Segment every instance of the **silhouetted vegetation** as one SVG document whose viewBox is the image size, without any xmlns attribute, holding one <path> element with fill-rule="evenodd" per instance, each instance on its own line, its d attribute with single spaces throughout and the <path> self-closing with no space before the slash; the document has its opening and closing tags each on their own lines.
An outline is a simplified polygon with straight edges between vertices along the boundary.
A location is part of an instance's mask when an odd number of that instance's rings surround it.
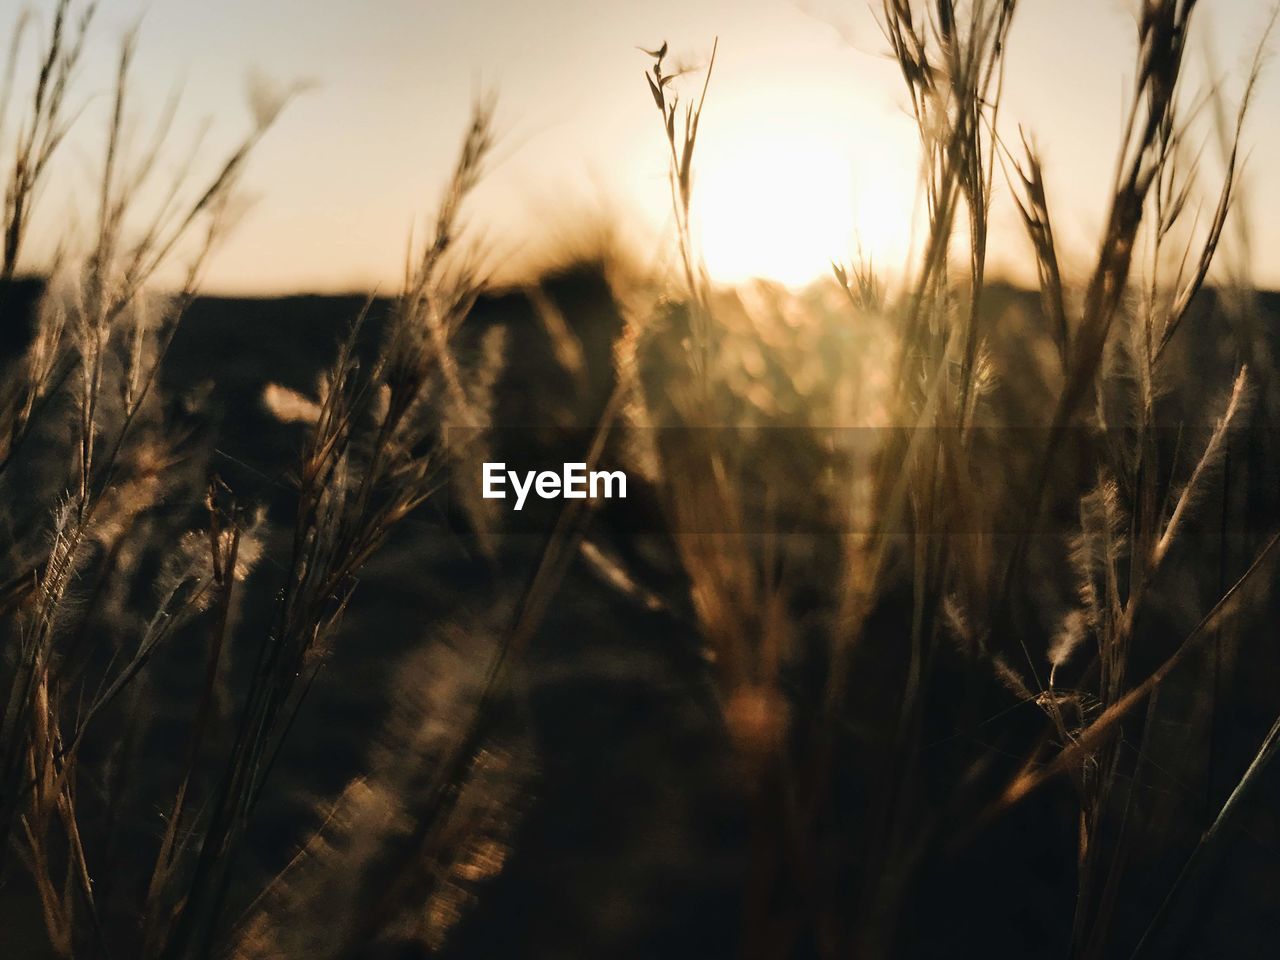
<svg viewBox="0 0 1280 960">
<path fill-rule="evenodd" d="M 1274 851 L 1280 652 L 1270 640 L 1280 512 L 1275 297 L 1254 291 L 1229 233 L 1248 114 L 1268 38 L 1261 38 L 1239 101 L 1183 87 L 1198 16 L 1194 0 L 1142 0 L 1133 83 L 1101 237 L 1084 276 L 1069 273 L 1054 238 L 1054 185 L 1028 131 L 1011 144 L 998 115 L 1015 0 L 883 0 L 877 12 L 920 133 L 922 211 L 918 255 L 894 278 L 855 262 L 803 293 L 762 282 L 727 290 L 708 278 L 692 221 L 701 116 L 716 107 L 715 44 L 701 70 L 671 69 L 668 43 L 645 53 L 659 146 L 669 155 L 674 234 L 667 264 L 643 269 L 608 251 L 497 290 L 462 216 L 494 146 L 494 100 L 480 97 L 439 201 L 392 297 L 225 299 L 197 295 L 204 264 L 227 230 L 239 176 L 295 91 L 250 87 L 251 126 L 227 157 L 174 160 L 166 115 L 141 154 L 127 150 L 134 35 L 124 38 L 85 239 L 69 234 L 51 263 L 25 259 L 51 165 L 76 117 L 74 87 L 95 7 L 54 0 L 44 17 L 18 21 L 0 91 L 5 206 L 0 316 L 0 955 L 19 957 L 495 957 L 1270 956 L 1280 895 Z M 480 496 L 480 463 L 497 458 L 526 469 L 571 461 L 628 472 L 628 500 L 543 502 L 518 519 Z M 1014 197 L 1040 286 L 1030 293 L 991 281 L 985 268 L 994 195 Z M 175 269 L 183 284 L 162 294 L 154 278 Z M 1199 156 L 1216 151 L 1223 174 L 1214 180 Z M 24 86 L 24 43 L 38 52 Z"/>
</svg>

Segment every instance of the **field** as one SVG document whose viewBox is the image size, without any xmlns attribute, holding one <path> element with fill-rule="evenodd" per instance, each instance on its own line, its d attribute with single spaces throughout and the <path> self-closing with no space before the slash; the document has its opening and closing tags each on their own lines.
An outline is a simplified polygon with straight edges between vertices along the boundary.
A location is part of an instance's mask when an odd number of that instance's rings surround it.
<svg viewBox="0 0 1280 960">
<path fill-rule="evenodd" d="M 998 126 L 1013 1 L 875 5 L 920 135 L 920 242 L 909 264 L 840 263 L 809 288 L 712 282 L 700 253 L 695 210 L 700 121 L 716 104 L 715 45 L 695 70 L 673 68 L 666 47 L 637 54 L 647 71 L 631 109 L 653 113 L 654 144 L 669 156 L 672 236 L 656 265 L 603 242 L 512 284 L 492 282 L 464 217 L 495 151 L 494 100 L 479 95 L 452 175 L 407 255 L 402 289 L 366 295 L 235 298 L 200 293 L 201 274 L 232 220 L 236 185 L 296 91 L 257 94 L 253 126 L 238 147 L 149 207 L 167 144 L 134 155 L 124 146 L 135 34 L 125 37 L 84 240 L 44 260 L 26 252 L 47 175 L 75 118 L 77 62 L 96 36 L 91 8 L 57 0 L 11 46 L 37 52 L 25 87 L 16 51 L 0 84 L 0 169 L 6 184 L 0 317 L 0 956 L 20 958 L 797 957 L 1271 957 L 1280 938 L 1280 656 L 1275 557 L 1280 540 L 1280 295 L 1254 288 L 1236 216 L 1267 35 L 1245 67 L 1239 96 L 1189 89 L 1184 78 L 1199 23 L 1192 0 L 1142 0 L 1135 18 L 1133 82 L 1106 220 L 1087 270 L 1068 268 L 1055 239 L 1054 186 L 1033 143 Z M 525 472 L 576 463 L 627 475 L 626 499 L 530 499 L 521 511 L 479 495 L 485 462 Z M 1032 290 L 988 275 L 989 207 L 1000 190 L 1017 202 Z"/>
</svg>

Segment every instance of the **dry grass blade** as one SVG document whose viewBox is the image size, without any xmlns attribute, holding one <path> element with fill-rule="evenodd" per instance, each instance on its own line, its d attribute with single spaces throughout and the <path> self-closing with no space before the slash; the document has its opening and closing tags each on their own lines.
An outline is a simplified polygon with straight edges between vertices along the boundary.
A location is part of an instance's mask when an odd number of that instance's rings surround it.
<svg viewBox="0 0 1280 960">
<path fill-rule="evenodd" d="M 1225 411 L 1215 424 L 1213 432 L 1189 479 L 1178 497 L 1171 515 L 1154 548 L 1151 560 L 1152 569 L 1158 568 L 1179 534 L 1184 517 L 1203 493 L 1202 487 L 1208 474 L 1221 466 L 1227 435 L 1246 404 L 1247 385 L 1248 381 L 1247 368 L 1242 367 L 1234 383 Z"/>
<path fill-rule="evenodd" d="M 1104 742 L 1117 733 L 1119 723 L 1152 693 L 1173 671 L 1212 637 L 1214 632 L 1233 612 L 1242 599 L 1244 589 L 1265 566 L 1276 547 L 1280 545 L 1280 533 L 1272 535 L 1247 569 L 1180 644 L 1174 653 L 1140 683 L 1131 688 L 1076 736 L 1073 742 L 1043 766 L 1025 771 L 1007 787 L 999 804 L 1001 810 L 1018 803 L 1035 790 L 1086 759 Z"/>
</svg>

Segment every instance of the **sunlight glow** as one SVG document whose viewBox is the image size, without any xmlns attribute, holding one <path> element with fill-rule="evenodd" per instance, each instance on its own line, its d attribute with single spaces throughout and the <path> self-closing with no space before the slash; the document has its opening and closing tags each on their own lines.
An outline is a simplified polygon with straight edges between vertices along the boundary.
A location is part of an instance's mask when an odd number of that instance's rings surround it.
<svg viewBox="0 0 1280 960">
<path fill-rule="evenodd" d="M 915 169 L 910 159 L 890 156 L 886 144 L 869 144 L 865 155 L 855 157 L 845 144 L 823 140 L 818 134 L 769 137 L 754 133 L 725 139 L 723 149 L 709 150 L 702 160 L 694 193 L 694 222 L 707 268 L 715 282 L 737 283 L 753 278 L 766 278 L 797 288 L 829 274 L 831 261 L 867 256 L 876 264 L 900 264 L 908 252 Z"/>
</svg>

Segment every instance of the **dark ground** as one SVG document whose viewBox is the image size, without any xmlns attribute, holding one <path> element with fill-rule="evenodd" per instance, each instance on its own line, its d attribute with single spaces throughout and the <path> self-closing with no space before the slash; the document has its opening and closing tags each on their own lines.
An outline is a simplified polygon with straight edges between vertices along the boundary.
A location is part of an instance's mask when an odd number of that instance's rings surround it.
<svg viewBox="0 0 1280 960">
<path fill-rule="evenodd" d="M 505 870 L 475 887 L 477 899 L 446 943 L 444 955 L 459 958 L 728 957 L 739 953 L 747 811 L 676 568 L 658 536 L 643 550 L 611 530 L 608 514 L 597 519 L 588 537 L 646 587 L 671 601 L 657 611 L 615 587 L 591 563 L 576 561 L 531 646 L 511 698 L 524 729 L 508 731 L 514 749 L 528 753 L 531 771 L 518 787 Z M 400 697 L 437 689 L 441 680 L 425 650 L 444 644 L 463 657 L 486 658 L 509 621 L 544 541 L 539 531 L 504 535 L 495 562 L 481 556 L 446 501 L 414 515 L 368 567 L 332 654 L 303 711 L 252 834 L 247 874 L 267 878 L 282 865 L 318 822 L 317 809 L 369 769 L 371 750 L 386 742 Z M 359 297 L 290 297 L 267 300 L 201 298 L 193 304 L 165 361 L 161 385 L 167 396 L 202 395 L 205 409 L 186 426 L 211 453 L 211 468 L 246 502 L 267 503 L 273 520 L 288 520 L 289 472 L 301 446 L 302 427 L 278 423 L 261 405 L 262 389 L 271 381 L 309 393 L 363 302 Z M 901 956 L 1062 956 L 1069 932 L 1075 885 L 1075 839 L 1065 790 L 1049 790 L 924 870 L 899 933 Z M 513 367 L 498 388 L 498 442 L 539 444 L 546 423 L 590 426 L 613 385 L 609 349 L 621 321 L 599 273 L 587 270 L 548 279 L 547 290 L 583 339 L 592 375 L 584 390 L 563 381 L 532 307 L 519 293 L 480 302 L 463 345 L 491 323 L 508 327 Z M 1194 892 L 1180 956 L 1269 957 L 1280 936 L 1280 772 L 1272 770 L 1213 868 L 1212 881 Z M 1247 757 L 1270 721 L 1247 700 L 1225 723 L 1239 726 L 1237 756 Z M 239 632 L 261 629 L 270 617 L 272 594 L 265 586 L 249 592 Z M 419 708 L 465 711 L 475 667 L 459 674 L 452 692 Z M 1151 909 L 1150 895 L 1135 894 L 1129 926 L 1140 930 Z M 994 301 L 1034 309 L 1033 296 L 1000 290 Z M 366 348 L 371 348 L 386 304 L 374 303 Z M 1280 519 L 1265 505 L 1255 512 L 1259 529 L 1271 529 Z M 185 665 L 174 655 L 155 668 L 177 674 Z M 1275 656 L 1256 667 L 1274 687 Z M 268 583 L 275 543 L 255 577 Z M 1173 854 L 1150 869 L 1173 873 L 1179 857 Z M 1013 710 L 1002 723 L 1036 723 Z"/>
</svg>

